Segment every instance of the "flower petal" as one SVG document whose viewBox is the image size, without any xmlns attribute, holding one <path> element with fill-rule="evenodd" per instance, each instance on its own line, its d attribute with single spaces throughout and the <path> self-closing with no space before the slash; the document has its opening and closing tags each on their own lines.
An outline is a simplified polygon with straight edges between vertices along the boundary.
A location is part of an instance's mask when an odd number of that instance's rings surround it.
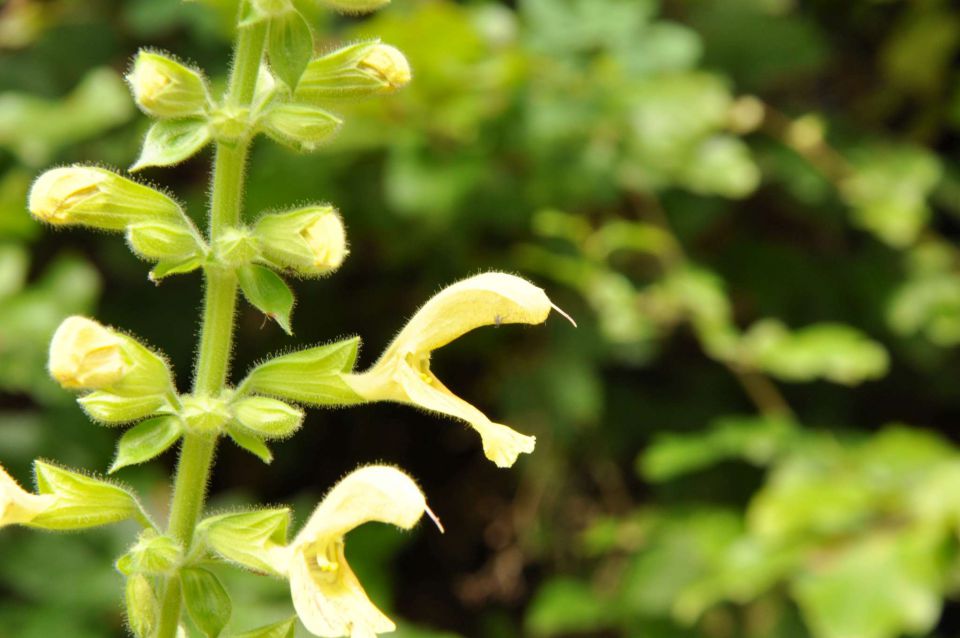
<svg viewBox="0 0 960 638">
<path fill-rule="evenodd" d="M 296 551 L 293 556 L 289 574 L 293 604 L 298 615 L 306 628 L 314 635 L 332 638 L 346 636 L 353 638 L 374 638 L 377 634 L 395 631 L 395 625 L 370 601 L 358 580 L 345 560 L 341 560 L 332 571 L 326 571 L 301 551 Z"/>
<path fill-rule="evenodd" d="M 431 374 L 428 381 L 409 365 L 405 364 L 398 367 L 398 380 L 410 402 L 426 409 L 442 413 L 466 421 L 481 435 L 485 456 L 499 467 L 511 467 L 521 453 L 531 453 L 535 446 L 535 437 L 524 435 L 505 425 L 494 423 L 478 409 L 454 394 Z"/>
<path fill-rule="evenodd" d="M 474 329 L 482 326 L 509 323 L 539 324 L 545 321 L 553 306 L 543 290 L 522 278 L 504 273 L 492 272 L 478 275 L 450 285 L 434 296 L 421 307 L 394 340 L 383 357 L 395 351 L 402 353 L 425 353 L 440 347 Z"/>
<path fill-rule="evenodd" d="M 379 633 L 393 631 L 396 627 L 369 599 L 346 561 L 342 535 L 363 523 L 373 521 L 389 523 L 405 529 L 411 528 L 428 509 L 423 494 L 411 478 L 395 468 L 387 466 L 365 466 L 348 475 L 327 494 L 291 545 L 292 551 L 289 574 L 294 605 L 304 625 L 315 635 L 329 637 L 373 638 Z"/>
<path fill-rule="evenodd" d="M 0 527 L 8 525 L 29 523 L 53 504 L 55 497 L 51 495 L 38 495 L 27 492 L 0 466 Z"/>
</svg>

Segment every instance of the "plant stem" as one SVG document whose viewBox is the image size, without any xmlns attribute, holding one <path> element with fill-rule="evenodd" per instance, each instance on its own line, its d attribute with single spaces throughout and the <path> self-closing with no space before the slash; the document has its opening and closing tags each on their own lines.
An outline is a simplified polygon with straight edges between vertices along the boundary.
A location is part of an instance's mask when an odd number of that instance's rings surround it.
<svg viewBox="0 0 960 638">
<path fill-rule="evenodd" d="M 217 396 L 224 388 L 229 368 L 237 293 L 237 277 L 233 271 L 213 265 L 205 269 L 205 292 L 200 344 L 194 381 L 194 393 Z M 189 552 L 195 529 L 202 512 L 216 444 L 216 437 L 185 433 L 175 479 L 168 533 L 182 543 L 185 552 Z M 211 246 L 225 229 L 240 222 L 244 173 L 249 147 L 249 139 L 237 142 L 217 142 L 214 162 L 209 231 Z M 248 106 L 253 96 L 265 42 L 266 26 L 260 23 L 239 30 L 229 87 L 225 102 L 234 106 Z M 181 613 L 181 590 L 179 577 L 167 578 L 156 638 L 175 638 Z"/>
</svg>

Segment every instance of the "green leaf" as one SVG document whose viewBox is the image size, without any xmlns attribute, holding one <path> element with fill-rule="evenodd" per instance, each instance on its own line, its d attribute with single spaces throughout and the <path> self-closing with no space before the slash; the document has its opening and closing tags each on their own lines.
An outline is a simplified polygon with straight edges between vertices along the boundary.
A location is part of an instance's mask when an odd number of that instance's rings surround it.
<svg viewBox="0 0 960 638">
<path fill-rule="evenodd" d="M 793 584 L 793 593 L 813 634 L 822 638 L 887 638 L 903 635 L 923 635 L 932 630 L 940 615 L 942 604 L 940 593 L 946 572 L 941 556 L 946 539 L 936 533 L 925 530 L 904 533 L 896 531 L 876 532 L 856 542 L 836 549 L 828 560 L 811 561 L 807 569 Z"/>
<path fill-rule="evenodd" d="M 275 320 L 278 324 L 288 335 L 292 335 L 290 323 L 290 316 L 294 303 L 293 293 L 281 277 L 268 268 L 258 265 L 250 264 L 241 268 L 238 273 L 241 289 L 249 302 L 271 319 Z"/>
<path fill-rule="evenodd" d="M 745 364 L 758 368 L 786 381 L 804 382 L 821 378 L 838 384 L 855 385 L 867 380 L 879 378 L 886 374 L 889 363 L 889 357 L 884 347 L 852 327 L 833 323 L 820 323 L 791 332 L 782 322 L 767 319 L 754 324 L 743 338 L 739 355 Z"/>
<path fill-rule="evenodd" d="M 168 260 L 161 260 L 157 264 L 150 272 L 148 277 L 152 282 L 157 283 L 164 278 L 172 275 L 188 273 L 199 268 L 203 265 L 204 259 L 203 255 L 196 255 L 180 261 Z"/>
<path fill-rule="evenodd" d="M 271 17 L 267 47 L 270 64 L 275 73 L 291 90 L 295 90 L 301 76 L 313 54 L 313 39 L 309 24 L 297 11 L 292 10 Z"/>
<path fill-rule="evenodd" d="M 255 367 L 240 386 L 239 392 L 264 394 L 314 405 L 348 405 L 363 401 L 342 379 L 340 374 L 352 371 L 356 359 L 359 343 L 359 337 L 349 339 L 276 357 Z"/>
<path fill-rule="evenodd" d="M 297 616 L 292 617 L 292 618 L 269 625 L 236 635 L 234 638 L 294 638 L 295 634 Z"/>
<path fill-rule="evenodd" d="M 530 605 L 525 620 L 525 626 L 531 634 L 539 636 L 549 636 L 598 632 L 615 624 L 615 619 L 611 616 L 608 602 L 601 599 L 588 583 L 568 578 L 558 578 L 549 581 L 542 585 Z"/>
<path fill-rule="evenodd" d="M 191 119 L 161 120 L 153 124 L 147 133 L 140 156 L 129 170 L 133 172 L 149 167 L 171 166 L 179 163 L 194 155 L 210 141 L 210 133 L 206 121 L 202 119 L 192 118 Z"/>
<path fill-rule="evenodd" d="M 117 446 L 117 455 L 108 472 L 112 473 L 124 467 L 145 462 L 161 454 L 174 444 L 181 436 L 182 430 L 179 418 L 174 416 L 161 416 L 144 421 L 127 431 L 120 439 Z"/>
<path fill-rule="evenodd" d="M 757 465 L 766 465 L 787 449 L 797 435 L 796 428 L 790 421 L 757 417 L 733 417 L 719 420 L 707 432 L 688 435 L 669 434 L 657 438 L 639 459 L 638 467 L 645 478 L 652 481 L 667 481 L 679 476 L 690 473 L 731 458 L 743 459 Z"/>
<path fill-rule="evenodd" d="M 183 600 L 191 618 L 196 625 L 207 638 L 217 638 L 229 621 L 232 611 L 231 599 L 217 576 L 208 570 L 196 567 L 181 569 L 181 575 Z"/>
<path fill-rule="evenodd" d="M 227 434 L 237 445 L 258 457 L 266 464 L 270 464 L 273 460 L 273 456 L 267 445 L 263 441 L 252 434 L 244 428 L 238 427 L 231 424 L 226 427 Z"/>
</svg>

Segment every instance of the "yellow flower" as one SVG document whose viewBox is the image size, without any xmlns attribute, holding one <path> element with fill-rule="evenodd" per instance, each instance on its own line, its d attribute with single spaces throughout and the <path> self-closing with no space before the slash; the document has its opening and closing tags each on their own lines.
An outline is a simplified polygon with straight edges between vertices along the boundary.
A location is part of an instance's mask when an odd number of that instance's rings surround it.
<svg viewBox="0 0 960 638">
<path fill-rule="evenodd" d="M 0 466 L 0 527 L 8 525 L 29 523 L 40 514 L 47 510 L 53 503 L 55 497 L 51 495 L 38 495 L 27 492 Z"/>
<path fill-rule="evenodd" d="M 412 76 L 411 69 L 406 58 L 399 50 L 392 46 L 383 44 L 378 44 L 372 48 L 360 62 L 358 66 L 375 74 L 393 90 L 397 90 L 410 83 Z"/>
<path fill-rule="evenodd" d="M 84 389 L 98 389 L 108 387 L 120 381 L 128 370 L 128 364 L 123 354 L 122 341 L 114 332 L 94 321 L 78 316 L 68 317 L 59 327 L 52 340 L 49 355 L 49 368 L 51 376 L 65 388 Z"/>
<path fill-rule="evenodd" d="M 481 411 L 457 396 L 442 384 L 430 370 L 430 356 L 432 351 L 481 326 L 514 323 L 539 324 L 545 321 L 552 308 L 562 312 L 551 303 L 543 290 L 521 278 L 503 273 L 485 273 L 461 281 L 446 288 L 432 298 L 417 312 L 374 365 L 365 373 L 344 375 L 344 380 L 361 397 L 369 401 L 394 401 L 412 404 L 466 421 L 480 434 L 486 457 L 502 468 L 514 465 L 519 454 L 533 452 L 536 438 L 520 434 L 507 426 L 490 421 Z"/>
<path fill-rule="evenodd" d="M 328 637 L 375 638 L 378 634 L 393 631 L 396 626 L 368 598 L 362 586 L 346 561 L 344 551 L 344 535 L 361 524 L 374 521 L 392 524 L 404 529 L 411 529 L 426 512 L 436 521 L 426 504 L 424 496 L 413 480 L 401 471 L 389 466 L 366 466 L 354 471 L 343 479 L 326 495 L 304 527 L 288 547 L 286 556 L 287 564 L 278 566 L 279 571 L 289 577 L 294 606 L 305 627 L 314 635 Z"/>
</svg>

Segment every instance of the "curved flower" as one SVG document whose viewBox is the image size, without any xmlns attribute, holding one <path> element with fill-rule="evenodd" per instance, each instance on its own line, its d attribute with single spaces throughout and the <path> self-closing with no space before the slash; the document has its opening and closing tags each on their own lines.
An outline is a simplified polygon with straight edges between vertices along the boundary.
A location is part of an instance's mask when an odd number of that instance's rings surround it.
<svg viewBox="0 0 960 638">
<path fill-rule="evenodd" d="M 543 290 L 523 279 L 509 274 L 495 272 L 478 275 L 453 284 L 434 296 L 417 312 L 374 365 L 365 373 L 344 375 L 344 379 L 359 396 L 369 401 L 394 401 L 412 404 L 466 421 L 480 434 L 486 456 L 500 467 L 508 467 L 514 464 L 520 453 L 531 453 L 535 445 L 535 437 L 523 435 L 504 425 L 492 422 L 479 410 L 453 393 L 440 382 L 430 369 L 430 356 L 432 351 L 481 326 L 509 323 L 539 324 L 544 322 L 552 309 L 560 310 L 553 305 Z"/>
<path fill-rule="evenodd" d="M 356 470 L 340 481 L 324 498 L 287 550 L 287 565 L 280 567 L 289 577 L 293 602 L 298 615 L 307 629 L 315 635 L 329 637 L 373 638 L 378 634 L 393 631 L 396 625 L 370 601 L 346 560 L 344 552 L 344 535 L 361 524 L 372 521 L 389 523 L 404 529 L 411 529 L 426 512 L 436 521 L 426 504 L 424 496 L 413 480 L 401 471 L 389 466 L 367 466 Z"/>
<path fill-rule="evenodd" d="M 27 524 L 54 504 L 55 497 L 51 495 L 38 495 L 25 491 L 0 465 L 0 527 L 16 524 Z"/>
</svg>

